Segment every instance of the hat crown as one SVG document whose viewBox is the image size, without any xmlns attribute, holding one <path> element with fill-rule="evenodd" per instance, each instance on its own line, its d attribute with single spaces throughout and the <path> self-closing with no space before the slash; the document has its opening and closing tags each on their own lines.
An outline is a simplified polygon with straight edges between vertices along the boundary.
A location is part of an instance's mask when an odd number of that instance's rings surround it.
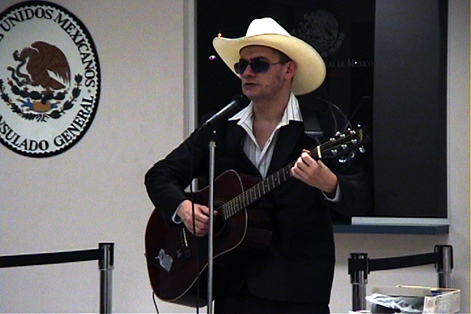
<svg viewBox="0 0 471 314">
<path fill-rule="evenodd" d="M 284 28 L 271 18 L 262 18 L 253 20 L 250 24 L 247 30 L 246 37 L 250 37 L 259 35 L 274 34 L 280 35 L 291 36 Z"/>
</svg>

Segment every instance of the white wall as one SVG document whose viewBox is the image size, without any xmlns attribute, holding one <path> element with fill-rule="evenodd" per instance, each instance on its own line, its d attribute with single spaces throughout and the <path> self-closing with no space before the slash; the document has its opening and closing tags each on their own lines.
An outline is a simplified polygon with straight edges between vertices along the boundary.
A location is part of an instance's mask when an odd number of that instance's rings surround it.
<svg viewBox="0 0 471 314">
<path fill-rule="evenodd" d="M 94 248 L 102 241 L 115 241 L 115 269 L 113 273 L 113 309 L 117 312 L 152 312 L 154 308 L 147 276 L 144 255 L 144 229 L 153 207 L 146 194 L 144 184 L 144 173 L 158 159 L 163 157 L 184 135 L 184 101 L 183 0 L 131 1 L 127 0 L 99 1 L 92 0 L 66 1 L 53 1 L 60 4 L 81 20 L 89 30 L 95 42 L 101 63 L 102 83 L 101 97 L 96 117 L 84 138 L 68 151 L 55 157 L 39 159 L 23 157 L 0 145 L 0 194 L 1 226 L 0 251 L 2 255 Z M 0 312 L 96 312 L 99 308 L 99 279 L 98 262 L 0 269 Z M 1 0 L 0 11 L 17 2 Z"/>
<path fill-rule="evenodd" d="M 55 157 L 39 159 L 23 157 L 0 145 L 0 209 L 1 213 L 0 254 L 5 255 L 96 248 L 100 241 L 115 241 L 115 269 L 113 273 L 113 312 L 155 313 L 144 257 L 144 231 L 152 206 L 145 192 L 143 177 L 146 170 L 184 138 L 187 115 L 185 81 L 184 10 L 187 0 L 52 0 L 67 9 L 84 22 L 96 44 L 101 63 L 102 83 L 101 98 L 95 120 L 82 140 L 71 149 Z M 469 152 L 468 11 L 468 0 L 451 0 L 448 136 L 449 157 L 448 166 L 449 202 L 452 223 L 449 234 L 436 236 L 336 234 L 338 265 L 336 271 L 331 307 L 333 312 L 347 312 L 351 305 L 351 293 L 346 264 L 350 252 L 368 252 L 371 258 L 431 252 L 435 244 L 450 244 L 454 246 L 455 267 L 452 285 L 462 289 L 462 312 L 469 312 L 469 233 L 468 172 Z M 0 269 L 0 312 L 98 312 L 99 275 L 97 262 Z M 436 285 L 436 275 L 432 265 L 398 271 L 370 274 L 369 287 L 377 285 L 410 284 Z M 160 313 L 195 312 L 195 310 L 158 301 Z M 1 0 L 0 11 L 19 1 Z"/>
</svg>

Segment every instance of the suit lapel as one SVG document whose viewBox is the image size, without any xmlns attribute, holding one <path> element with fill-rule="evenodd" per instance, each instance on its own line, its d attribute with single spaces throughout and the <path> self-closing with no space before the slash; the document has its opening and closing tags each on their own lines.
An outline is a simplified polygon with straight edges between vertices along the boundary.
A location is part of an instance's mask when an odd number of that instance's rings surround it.
<svg viewBox="0 0 471 314">
<path fill-rule="evenodd" d="M 261 176 L 258 170 L 249 159 L 246 155 L 243 150 L 242 142 L 245 136 L 246 136 L 246 132 L 241 126 L 237 125 L 237 121 L 230 121 L 228 125 L 226 140 L 227 146 L 228 151 L 232 154 L 238 157 L 241 162 L 240 163 L 243 173 L 247 174 L 261 177 Z"/>
<path fill-rule="evenodd" d="M 227 148 L 232 154 L 239 154 L 242 150 L 241 141 L 242 141 L 245 134 L 245 130 L 241 127 L 239 125 L 238 126 L 236 121 L 230 121 L 228 124 L 227 134 L 226 138 Z"/>
<path fill-rule="evenodd" d="M 281 128 L 279 132 L 271 163 L 268 170 L 268 175 L 279 170 L 294 160 L 290 160 L 290 156 L 292 156 L 293 151 L 299 138 L 302 134 L 304 132 L 304 128 L 302 122 L 296 121 L 290 121 L 289 125 Z"/>
</svg>

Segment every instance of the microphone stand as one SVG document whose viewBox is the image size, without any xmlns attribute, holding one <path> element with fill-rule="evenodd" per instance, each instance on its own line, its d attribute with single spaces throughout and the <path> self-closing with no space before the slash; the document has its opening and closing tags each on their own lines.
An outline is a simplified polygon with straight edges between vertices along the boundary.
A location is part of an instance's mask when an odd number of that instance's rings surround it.
<svg viewBox="0 0 471 314">
<path fill-rule="evenodd" d="M 214 178 L 215 158 L 215 154 L 216 144 L 214 139 L 211 139 L 209 143 L 209 221 L 208 244 L 208 265 L 207 300 L 207 313 L 210 314 L 212 313 L 213 287 L 213 260 L 214 254 L 213 249 L 214 227 Z M 212 132 L 214 137 L 215 137 L 216 132 L 213 128 Z"/>
<path fill-rule="evenodd" d="M 232 101 L 216 114 L 204 123 L 202 127 L 210 126 L 212 132 L 209 144 L 209 200 L 208 204 L 209 210 L 209 221 L 208 244 L 208 269 L 207 306 L 208 314 L 212 314 L 213 286 L 213 264 L 214 254 L 213 249 L 214 227 L 214 179 L 215 157 L 215 152 L 216 144 L 214 139 L 216 138 L 216 130 L 214 126 L 220 120 L 226 119 L 237 111 L 249 104 L 249 99 L 241 94 L 238 94 L 233 97 Z"/>
</svg>

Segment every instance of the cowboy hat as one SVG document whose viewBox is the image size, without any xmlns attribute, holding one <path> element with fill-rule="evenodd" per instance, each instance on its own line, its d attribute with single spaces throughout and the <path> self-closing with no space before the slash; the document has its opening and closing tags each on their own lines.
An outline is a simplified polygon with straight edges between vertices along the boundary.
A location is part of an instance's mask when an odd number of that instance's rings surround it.
<svg viewBox="0 0 471 314">
<path fill-rule="evenodd" d="M 297 71 L 294 77 L 291 89 L 295 95 L 301 95 L 306 94 L 318 88 L 325 79 L 326 71 L 325 63 L 320 55 L 312 46 L 301 40 L 291 35 L 272 18 L 262 18 L 253 20 L 249 26 L 245 37 L 237 38 L 233 39 L 221 37 L 217 37 L 213 39 L 213 45 L 217 53 L 231 70 L 237 75 L 233 66 L 240 58 L 240 50 L 245 47 L 251 45 L 259 45 L 273 48 L 282 52 L 296 62 L 297 66 Z"/>
</svg>

